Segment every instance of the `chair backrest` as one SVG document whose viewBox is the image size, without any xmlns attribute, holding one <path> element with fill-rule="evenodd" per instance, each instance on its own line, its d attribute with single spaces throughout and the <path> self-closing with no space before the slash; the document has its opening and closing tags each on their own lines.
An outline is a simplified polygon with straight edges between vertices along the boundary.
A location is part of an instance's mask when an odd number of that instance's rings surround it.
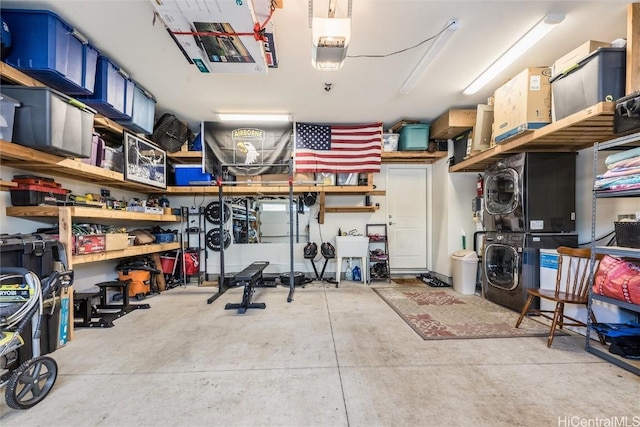
<svg viewBox="0 0 640 427">
<path fill-rule="evenodd" d="M 589 287 L 589 282 L 591 254 L 591 250 L 587 248 L 571 248 L 562 246 L 556 249 L 559 254 L 555 293 L 563 292 L 573 295 L 577 298 L 586 300 Z M 597 253 L 595 258 L 596 266 L 603 255 Z"/>
</svg>

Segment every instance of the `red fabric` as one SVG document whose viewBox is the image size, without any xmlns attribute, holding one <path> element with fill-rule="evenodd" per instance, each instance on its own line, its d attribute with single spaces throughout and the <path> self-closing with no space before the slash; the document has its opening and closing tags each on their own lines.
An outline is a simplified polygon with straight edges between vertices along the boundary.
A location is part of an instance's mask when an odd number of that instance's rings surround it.
<svg viewBox="0 0 640 427">
<path fill-rule="evenodd" d="M 640 265 L 618 258 L 605 255 L 601 261 L 595 276 L 593 288 L 594 293 L 635 304 L 640 304 Z"/>
</svg>

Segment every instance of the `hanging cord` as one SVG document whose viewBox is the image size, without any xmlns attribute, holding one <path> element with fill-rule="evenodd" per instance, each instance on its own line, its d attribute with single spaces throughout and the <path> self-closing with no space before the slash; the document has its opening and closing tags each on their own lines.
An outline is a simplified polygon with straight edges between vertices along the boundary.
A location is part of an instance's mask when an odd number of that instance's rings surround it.
<svg viewBox="0 0 640 427">
<path fill-rule="evenodd" d="M 611 237 L 608 241 L 605 246 L 611 246 L 616 239 L 615 234 L 615 230 L 611 231 L 606 234 L 595 238 L 596 243 L 601 241 L 611 236 Z M 588 242 L 578 243 L 579 248 L 580 247 L 589 246 L 593 243 L 590 241 Z"/>
<path fill-rule="evenodd" d="M 416 48 L 422 45 L 427 42 L 432 40 L 436 38 L 450 27 L 455 24 L 455 22 L 451 22 L 439 32 L 432 36 L 412 46 L 402 49 L 386 54 L 381 54 L 373 55 L 369 54 L 355 55 L 347 55 L 347 58 L 384 58 L 399 54 Z"/>
<path fill-rule="evenodd" d="M 253 32 L 220 32 L 198 31 L 191 31 L 187 32 L 177 31 L 171 31 L 172 34 L 177 35 L 209 36 L 253 36 L 256 41 L 267 41 L 265 28 L 270 21 L 275 10 L 276 1 L 271 1 L 269 15 L 263 24 L 257 23 L 254 24 Z M 155 15 L 157 15 L 156 11 Z"/>
</svg>

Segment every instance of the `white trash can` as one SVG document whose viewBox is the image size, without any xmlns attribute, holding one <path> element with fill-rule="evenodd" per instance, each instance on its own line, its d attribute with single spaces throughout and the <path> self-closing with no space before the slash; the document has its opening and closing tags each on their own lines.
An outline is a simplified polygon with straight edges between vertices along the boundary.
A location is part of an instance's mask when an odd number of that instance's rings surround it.
<svg viewBox="0 0 640 427">
<path fill-rule="evenodd" d="M 456 292 L 469 295 L 475 293 L 476 287 L 478 261 L 478 257 L 475 251 L 469 250 L 460 250 L 455 252 L 451 255 L 452 269 L 452 276 L 453 288 Z"/>
</svg>

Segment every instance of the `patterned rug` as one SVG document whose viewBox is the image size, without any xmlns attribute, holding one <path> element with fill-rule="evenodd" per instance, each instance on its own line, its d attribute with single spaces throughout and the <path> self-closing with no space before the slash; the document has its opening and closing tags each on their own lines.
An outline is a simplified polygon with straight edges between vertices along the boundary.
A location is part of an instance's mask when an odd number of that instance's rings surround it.
<svg viewBox="0 0 640 427">
<path fill-rule="evenodd" d="M 391 278 L 392 282 L 403 285 L 425 285 L 423 281 L 419 279 L 415 278 Z"/>
<path fill-rule="evenodd" d="M 519 314 L 515 312 L 475 295 L 466 295 L 460 294 L 450 289 L 437 289 L 410 287 L 386 287 L 372 289 L 391 307 L 425 340 L 438 339 L 469 339 L 548 336 L 549 327 L 529 318 L 525 318 L 519 328 L 514 327 Z"/>
</svg>

